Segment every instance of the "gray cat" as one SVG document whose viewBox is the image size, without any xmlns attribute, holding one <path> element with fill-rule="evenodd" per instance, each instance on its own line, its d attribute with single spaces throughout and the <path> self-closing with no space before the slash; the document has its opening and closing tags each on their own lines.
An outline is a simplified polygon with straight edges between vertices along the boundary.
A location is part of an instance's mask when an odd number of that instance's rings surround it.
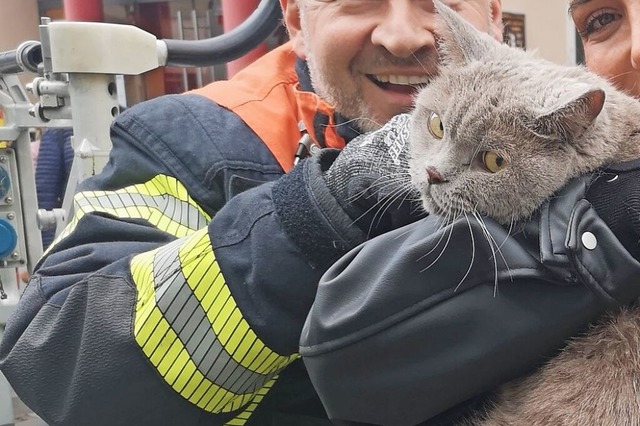
<svg viewBox="0 0 640 426">
<path fill-rule="evenodd" d="M 411 119 L 410 168 L 412 183 L 419 191 L 424 208 L 450 222 L 464 214 L 488 215 L 507 227 L 531 215 L 542 203 L 571 178 L 609 164 L 640 158 L 640 137 L 636 136 L 640 114 L 640 102 L 615 89 L 609 82 L 581 67 L 565 67 L 542 60 L 527 52 L 509 47 L 476 30 L 439 2 L 435 2 L 439 16 L 440 51 L 444 60 L 438 74 L 418 95 Z M 473 424 L 486 426 L 503 425 L 640 425 L 640 310 L 628 308 L 605 319 L 568 345 L 560 354 L 531 376 L 502 388 L 491 410 L 475 420 Z"/>
</svg>

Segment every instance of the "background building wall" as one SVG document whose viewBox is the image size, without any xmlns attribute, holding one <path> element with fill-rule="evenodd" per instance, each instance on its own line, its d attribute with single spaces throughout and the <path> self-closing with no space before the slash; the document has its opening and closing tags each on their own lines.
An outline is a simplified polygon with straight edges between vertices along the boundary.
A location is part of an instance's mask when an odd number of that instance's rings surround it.
<svg viewBox="0 0 640 426">
<path fill-rule="evenodd" d="M 124 23 L 137 25 L 161 38 L 178 38 L 178 27 L 177 14 L 181 12 L 185 27 L 191 26 L 191 12 L 197 9 L 200 38 L 221 32 L 221 0 L 178 0 L 164 1 L 136 0 L 104 0 L 105 12 L 105 22 Z M 527 49 L 538 51 L 539 56 L 561 64 L 574 64 L 576 59 L 575 34 L 572 23 L 567 13 L 569 0 L 502 0 L 503 10 L 510 13 L 523 14 L 525 18 L 525 40 Z M 55 20 L 64 19 L 62 0 L 0 0 L 0 51 L 12 50 L 25 40 L 38 39 L 39 12 Z M 223 64 L 205 69 L 179 69 L 170 67 L 127 79 L 127 98 L 131 97 L 130 104 L 166 93 L 177 93 L 197 86 L 197 76 L 205 84 L 212 80 L 227 77 Z M 194 39 L 194 29 L 184 28 L 184 39 Z M 156 14 L 146 15 L 163 7 L 163 16 Z M 207 29 L 205 15 L 210 14 Z"/>
<path fill-rule="evenodd" d="M 575 42 L 572 24 L 567 14 L 568 0 L 502 0 L 504 12 L 520 13 L 525 15 L 527 49 L 537 49 L 541 56 L 553 61 L 561 63 L 573 63 L 575 56 Z M 0 5 L 0 51 L 13 49 L 24 40 L 38 39 L 38 0 L 1 0 Z M 176 0 L 172 2 L 177 7 L 183 3 L 192 7 L 192 3 L 184 0 Z M 108 7 L 125 9 L 121 6 L 110 6 L 108 0 L 105 5 L 106 12 L 111 12 Z M 62 16 L 52 16 L 54 20 Z M 117 22 L 125 19 L 112 19 Z M 49 10 L 49 15 L 52 15 L 53 10 Z M 200 3 L 205 0 L 200 0 L 195 3 Z"/>
<path fill-rule="evenodd" d="M 0 3 L 0 51 L 14 50 L 21 42 L 28 40 L 39 40 L 38 27 L 40 20 L 38 13 L 37 0 L 2 0 Z"/>
<path fill-rule="evenodd" d="M 568 14 L 568 0 L 502 0 L 503 12 L 525 14 L 525 34 L 527 50 L 536 49 L 540 56 L 560 64 L 575 64 L 575 40 L 573 24 Z"/>
<path fill-rule="evenodd" d="M 39 32 L 40 16 L 39 18 L 37 0 L 0 0 L 0 52 L 8 51 L 16 49 L 24 41 L 40 39 Z M 28 74 L 21 74 L 20 79 L 24 85 L 32 80 L 33 76 Z"/>
</svg>

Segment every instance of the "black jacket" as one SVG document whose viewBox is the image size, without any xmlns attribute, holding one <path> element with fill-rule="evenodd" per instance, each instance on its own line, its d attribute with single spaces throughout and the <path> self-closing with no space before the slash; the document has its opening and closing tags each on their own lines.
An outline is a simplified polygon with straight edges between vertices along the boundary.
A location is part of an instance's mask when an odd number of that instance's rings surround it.
<svg viewBox="0 0 640 426">
<path fill-rule="evenodd" d="M 134 106 L 118 117 L 112 128 L 113 147 L 109 162 L 101 174 L 84 182 L 75 198 L 75 214 L 70 224 L 39 263 L 15 313 L 8 323 L 0 348 L 0 368 L 21 398 L 50 425 L 239 425 L 311 425 L 328 421 L 299 358 L 299 337 L 322 275 L 340 257 L 364 241 L 367 236 L 356 228 L 327 188 L 322 176 L 322 164 L 317 157 L 304 161 L 286 176 L 269 149 L 235 113 L 202 96 L 168 96 Z M 495 318 L 522 323 L 497 346 L 495 340 L 478 338 L 465 358 L 483 366 L 482 374 L 472 375 L 468 382 L 487 383 L 461 391 L 456 397 L 451 389 L 421 414 L 432 415 L 504 379 L 504 362 L 512 344 L 530 340 L 530 335 L 547 336 L 530 342 L 526 358 L 514 359 L 509 373 L 521 371 L 604 308 L 599 298 L 575 284 L 577 296 L 570 292 L 549 308 L 560 319 L 566 319 L 566 300 L 589 307 L 580 318 L 551 327 L 514 308 L 492 309 Z M 449 326 L 479 335 L 493 334 L 494 323 L 462 323 L 448 315 L 437 325 L 444 340 L 435 339 L 431 345 L 448 360 L 461 356 L 448 337 Z M 355 253 L 393 252 L 403 242 L 421 241 L 430 230 L 423 223 L 362 245 Z M 396 284 L 423 278 L 415 269 L 398 269 L 409 261 L 407 250 L 399 250 L 390 258 L 377 257 L 378 266 L 394 272 Z M 441 364 L 442 372 L 431 385 L 442 390 L 459 377 L 460 363 Z M 448 297 L 449 311 L 465 314 L 471 305 L 465 290 Z M 371 292 L 369 275 L 352 275 L 354 288 L 365 288 L 356 299 Z M 485 303 L 512 299 L 493 298 L 493 274 L 486 286 Z M 353 253 L 335 266 L 340 269 L 354 257 Z M 326 397 L 325 388 L 317 383 L 322 397 Z M 363 396 L 354 395 L 354 408 Z M 344 381 L 358 383 L 347 374 Z M 478 305 L 478 313 L 489 309 Z"/>
<path fill-rule="evenodd" d="M 466 413 L 466 400 L 477 403 L 477 399 L 500 384 L 530 371 L 559 349 L 566 338 L 576 334 L 607 309 L 627 304 L 640 294 L 639 231 L 640 193 L 637 183 L 639 163 L 634 161 L 574 180 L 542 206 L 530 220 L 507 230 L 487 217 L 482 224 L 473 218 L 462 218 L 446 227 L 434 216 L 368 241 L 333 265 L 323 277 L 312 309 L 303 330 L 300 352 L 330 417 L 342 424 L 410 426 L 432 419 L 423 424 L 448 424 Z"/>
</svg>

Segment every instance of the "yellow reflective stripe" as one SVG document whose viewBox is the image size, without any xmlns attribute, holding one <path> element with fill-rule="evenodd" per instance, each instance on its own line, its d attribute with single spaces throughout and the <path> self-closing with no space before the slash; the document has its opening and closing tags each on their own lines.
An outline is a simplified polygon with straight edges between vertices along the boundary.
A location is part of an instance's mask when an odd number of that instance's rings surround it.
<svg viewBox="0 0 640 426">
<path fill-rule="evenodd" d="M 215 412 L 227 412 L 241 409 L 251 402 L 257 403 L 260 392 L 266 393 L 278 372 L 298 356 L 281 356 L 271 350 L 256 336 L 240 313 L 219 269 L 205 228 L 154 251 L 137 255 L 132 259 L 131 270 L 138 292 L 134 329 L 136 340 L 148 358 L 169 385 L 189 401 L 206 411 Z"/>
<path fill-rule="evenodd" d="M 187 279 L 187 283 L 206 312 L 217 338 L 238 364 L 259 374 L 268 374 L 274 371 L 272 365 L 281 363 L 290 358 L 280 356 L 264 345 L 250 328 L 237 307 L 219 269 L 210 245 L 209 237 L 206 232 L 199 231 L 200 238 L 191 238 L 179 251 L 183 274 Z M 206 278 L 215 274 L 218 278 L 209 285 L 199 285 L 210 281 Z"/>
<path fill-rule="evenodd" d="M 197 229 L 201 229 L 210 221 L 210 217 L 189 195 L 185 187 L 174 177 L 163 175 L 158 175 L 147 182 L 133 185 L 113 191 L 84 191 L 74 195 L 74 217 L 56 240 L 52 243 L 51 247 L 73 231 L 82 217 L 86 214 L 95 213 L 106 213 L 117 217 L 129 219 L 144 219 L 161 230 L 177 237 L 185 236 Z"/>
<path fill-rule="evenodd" d="M 233 419 L 223 425 L 226 426 L 243 426 L 248 420 L 255 410 L 258 405 L 274 384 L 278 377 L 277 375 L 273 379 L 266 383 L 264 387 L 260 389 L 252 401 L 248 404 L 247 408 Z"/>
</svg>

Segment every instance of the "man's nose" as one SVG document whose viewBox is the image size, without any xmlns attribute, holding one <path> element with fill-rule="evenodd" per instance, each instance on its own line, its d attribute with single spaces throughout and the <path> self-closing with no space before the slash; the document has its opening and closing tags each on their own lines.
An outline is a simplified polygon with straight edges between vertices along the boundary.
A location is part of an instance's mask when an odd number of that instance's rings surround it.
<svg viewBox="0 0 640 426">
<path fill-rule="evenodd" d="M 435 17 L 433 6 L 431 11 L 425 10 L 424 1 L 416 2 L 409 0 L 389 1 L 384 15 L 373 31 L 371 37 L 373 43 L 384 48 L 393 55 L 400 58 L 407 58 L 422 48 L 435 46 L 435 38 L 433 32 L 433 28 Z"/>
</svg>

